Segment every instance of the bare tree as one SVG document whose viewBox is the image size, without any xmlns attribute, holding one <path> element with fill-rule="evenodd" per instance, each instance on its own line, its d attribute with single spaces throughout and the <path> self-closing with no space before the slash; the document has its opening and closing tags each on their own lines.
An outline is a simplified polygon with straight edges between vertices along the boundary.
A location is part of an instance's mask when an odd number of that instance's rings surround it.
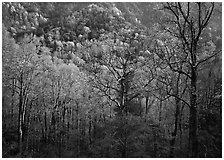
<svg viewBox="0 0 224 160">
<path fill-rule="evenodd" d="M 163 58 L 167 63 L 167 64 L 172 71 L 183 75 L 189 78 L 189 88 L 190 102 L 186 102 L 184 99 L 180 99 L 189 106 L 190 110 L 189 127 L 189 147 L 190 145 L 189 156 L 192 157 L 198 157 L 198 131 L 197 94 L 198 71 L 199 65 L 203 63 L 216 56 L 220 51 L 213 52 L 214 50 L 205 57 L 201 58 L 199 57 L 204 53 L 200 52 L 203 47 L 201 44 L 201 39 L 203 31 L 208 25 L 214 9 L 214 3 L 181 3 L 166 3 L 164 6 L 164 10 L 170 14 L 166 20 L 167 24 L 164 28 L 167 34 L 171 36 L 179 42 L 179 44 L 174 44 L 178 47 L 172 47 L 169 45 L 162 43 L 157 43 L 157 48 L 156 52 L 159 53 L 160 58 Z M 178 99 L 179 97 L 174 96 Z"/>
</svg>

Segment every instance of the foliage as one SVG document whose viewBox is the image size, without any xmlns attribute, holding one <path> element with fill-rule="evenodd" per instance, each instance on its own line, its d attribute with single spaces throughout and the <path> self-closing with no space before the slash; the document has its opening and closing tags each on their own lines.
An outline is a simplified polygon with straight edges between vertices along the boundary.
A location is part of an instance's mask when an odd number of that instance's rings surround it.
<svg viewBox="0 0 224 160">
<path fill-rule="evenodd" d="M 3 2 L 2 41 L 2 104 L 3 127 L 2 131 L 3 151 L 3 157 L 47 157 L 90 158 L 94 157 L 123 158 L 186 157 L 193 154 L 185 151 L 194 149 L 190 141 L 197 140 L 199 149 L 195 157 L 221 157 L 221 96 L 221 50 L 222 46 L 220 34 L 222 30 L 221 21 L 221 3 L 193 2 L 155 3 L 143 2 L 124 3 L 112 2 L 84 3 L 32 2 Z M 192 130 L 196 130 L 197 136 L 192 135 Z M 192 121 L 192 115 L 194 115 L 197 121 Z"/>
</svg>

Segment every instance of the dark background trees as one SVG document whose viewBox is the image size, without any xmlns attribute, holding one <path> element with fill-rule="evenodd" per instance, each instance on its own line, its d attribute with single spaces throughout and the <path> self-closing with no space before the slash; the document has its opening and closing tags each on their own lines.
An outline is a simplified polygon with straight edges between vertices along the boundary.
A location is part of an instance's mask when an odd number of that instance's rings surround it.
<svg viewBox="0 0 224 160">
<path fill-rule="evenodd" d="M 221 118 L 221 96 L 222 73 L 221 66 L 221 30 L 221 3 L 100 3 L 51 3 L 3 2 L 2 51 L 2 108 L 3 126 L 2 131 L 3 157 L 221 157 Z"/>
</svg>

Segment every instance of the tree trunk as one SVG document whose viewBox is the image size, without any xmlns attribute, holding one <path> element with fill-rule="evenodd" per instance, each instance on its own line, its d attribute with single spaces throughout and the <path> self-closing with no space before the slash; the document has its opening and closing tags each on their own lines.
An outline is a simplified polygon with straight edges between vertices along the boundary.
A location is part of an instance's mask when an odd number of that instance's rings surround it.
<svg viewBox="0 0 224 160">
<path fill-rule="evenodd" d="M 75 110 L 71 109 L 71 125 L 72 123 L 71 127 L 72 131 L 74 128 L 74 123 L 75 125 L 74 120 L 74 111 Z"/>
<path fill-rule="evenodd" d="M 182 137 L 183 139 L 182 134 L 182 118 L 183 114 L 184 104 L 182 103 L 181 107 L 182 105 L 182 107 L 180 111 L 180 117 L 179 121 L 180 119 L 179 124 L 180 138 L 180 150 L 182 150 Z"/>
<path fill-rule="evenodd" d="M 119 146 L 122 159 L 123 158 L 127 158 L 127 132 L 126 127 L 128 122 L 126 118 L 123 116 L 121 117 L 119 117 L 120 122 L 119 125 L 117 129 L 117 133 L 119 133 L 119 137 L 118 138 L 119 142 Z"/>
<path fill-rule="evenodd" d="M 149 97 L 147 95 L 146 99 L 145 108 L 146 108 L 145 113 L 147 116 L 148 112 L 148 105 Z"/>
<path fill-rule="evenodd" d="M 23 149 L 23 145 L 22 141 L 23 137 L 22 122 L 22 118 L 21 117 L 23 116 L 19 115 L 19 154 L 22 155 Z"/>
<path fill-rule="evenodd" d="M 156 158 L 157 156 L 157 151 L 158 149 L 157 144 L 157 140 L 158 136 L 157 138 L 155 131 L 153 131 L 153 158 Z"/>
<path fill-rule="evenodd" d="M 143 99 L 140 98 L 138 99 L 139 103 L 139 107 L 140 107 L 139 112 L 140 118 L 142 115 L 142 105 L 141 100 Z"/>
<path fill-rule="evenodd" d="M 190 151 L 189 156 L 194 158 L 198 157 L 198 139 L 197 135 L 198 130 L 197 113 L 197 108 L 196 104 L 197 98 L 196 88 L 197 78 L 196 68 L 192 67 L 191 78 L 191 82 L 190 99 L 190 110 L 189 127 L 189 141 Z"/>
<path fill-rule="evenodd" d="M 161 100 L 160 99 L 159 112 L 159 123 L 161 126 L 162 116 L 162 100 Z M 162 96 L 161 98 L 162 99 Z"/>
<path fill-rule="evenodd" d="M 170 156 L 171 158 L 174 157 L 174 147 L 176 139 L 178 128 L 180 120 L 179 121 L 180 107 L 180 100 L 176 98 L 175 97 L 176 104 L 175 119 L 174 127 L 174 131 L 172 133 L 172 138 L 170 142 L 171 149 L 170 152 Z"/>
<path fill-rule="evenodd" d="M 93 134 L 94 140 L 96 137 L 96 125 L 97 121 L 95 116 L 93 123 Z"/>
<path fill-rule="evenodd" d="M 191 108 L 190 111 L 190 120 L 189 135 L 189 140 L 191 149 L 190 152 L 190 157 L 192 157 L 196 158 L 198 155 L 198 144 L 197 129 L 198 129 L 197 126 L 197 112 L 196 108 Z"/>
<path fill-rule="evenodd" d="M 24 113 L 23 108 L 23 102 L 22 87 L 22 82 L 21 84 L 21 89 L 19 97 L 19 108 L 18 123 L 18 136 L 19 152 L 20 156 L 22 156 L 23 148 L 23 111 Z"/>
<path fill-rule="evenodd" d="M 89 134 L 89 143 L 91 146 L 92 142 L 91 132 L 92 124 L 91 120 L 92 121 L 90 116 L 89 123 L 89 132 L 88 130 Z"/>
<path fill-rule="evenodd" d="M 31 111 L 30 113 L 32 106 L 32 102 L 34 101 L 31 101 L 29 105 L 29 109 L 28 107 L 26 113 L 27 113 L 26 124 L 26 137 L 27 135 L 26 142 L 26 147 L 25 147 L 27 151 L 29 148 L 29 133 L 28 135 L 29 132 L 31 120 Z"/>
<path fill-rule="evenodd" d="M 76 108 L 77 106 L 76 111 L 76 129 L 79 130 L 79 105 L 77 101 L 76 103 Z"/>
<path fill-rule="evenodd" d="M 85 116 L 82 121 L 82 136 L 85 137 L 85 133 L 86 125 L 86 121 Z"/>
<path fill-rule="evenodd" d="M 14 87 L 12 91 L 11 102 L 11 122 L 13 125 L 14 121 L 13 123 L 13 118 L 14 114 L 13 116 L 14 112 L 14 100 L 15 90 Z M 13 81 L 13 87 L 15 85 L 14 82 L 14 78 Z M 4 103 L 3 102 L 3 104 L 4 104 Z"/>
<path fill-rule="evenodd" d="M 47 114 L 45 110 L 44 117 L 44 122 L 45 134 L 45 138 L 48 139 L 48 137 L 47 134 L 48 136 L 47 131 Z"/>
<path fill-rule="evenodd" d="M 62 116 L 62 127 L 64 131 L 65 121 L 66 109 L 65 105 L 63 105 Z"/>
</svg>

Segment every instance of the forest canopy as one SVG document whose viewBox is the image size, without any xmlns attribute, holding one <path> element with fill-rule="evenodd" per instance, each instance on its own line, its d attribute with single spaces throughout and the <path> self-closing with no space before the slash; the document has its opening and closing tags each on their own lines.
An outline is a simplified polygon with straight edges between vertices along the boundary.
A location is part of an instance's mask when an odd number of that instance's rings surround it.
<svg viewBox="0 0 224 160">
<path fill-rule="evenodd" d="M 101 2 L 95 3 L 80 2 L 2 2 L 2 156 L 10 158 L 32 157 L 41 158 L 97 158 L 173 158 L 182 157 L 218 158 L 222 157 L 222 32 L 222 3 L 216 2 L 169 2 L 165 3 L 149 2 Z"/>
</svg>

